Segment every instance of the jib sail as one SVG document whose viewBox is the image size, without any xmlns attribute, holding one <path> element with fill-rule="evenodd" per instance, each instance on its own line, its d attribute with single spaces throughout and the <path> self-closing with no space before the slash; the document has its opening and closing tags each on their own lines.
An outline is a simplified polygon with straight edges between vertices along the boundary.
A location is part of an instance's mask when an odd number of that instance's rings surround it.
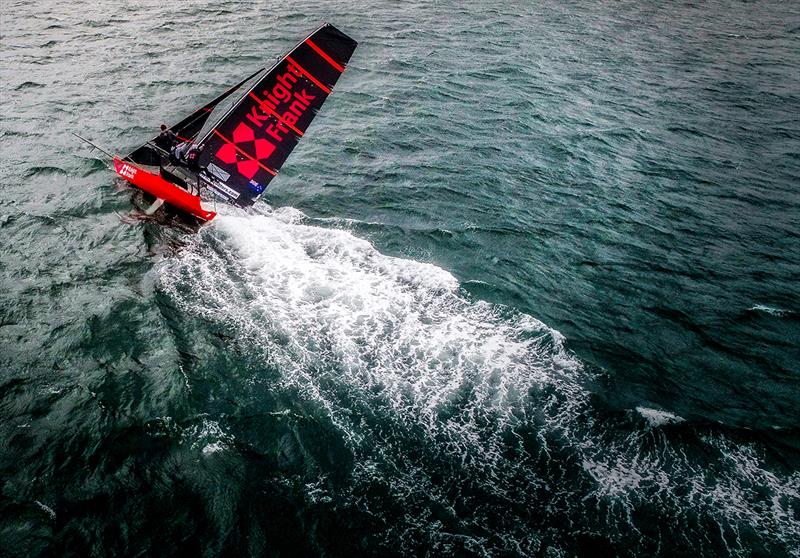
<svg viewBox="0 0 800 558">
<path fill-rule="evenodd" d="M 231 100 L 235 101 L 239 99 L 234 93 L 246 86 L 250 80 L 256 79 L 265 69 L 261 68 L 205 105 L 199 108 L 178 123 L 169 128 L 180 140 L 191 140 L 200 133 L 205 126 L 210 116 L 220 109 Z M 169 149 L 170 145 L 162 145 L 158 135 L 148 142 L 129 154 L 126 158 L 136 163 L 148 165 L 161 165 L 161 156 L 151 148 L 150 143 L 157 145 L 163 149 Z"/>
<path fill-rule="evenodd" d="M 355 41 L 329 24 L 325 24 L 296 46 L 251 87 L 217 124 L 197 141 L 201 148 L 200 165 L 228 187 L 219 190 L 237 204 L 247 206 L 254 203 L 280 168 L 306 130 L 340 76 L 357 45 Z"/>
<path fill-rule="evenodd" d="M 169 129 L 180 137 L 190 139 L 202 132 L 205 125 L 211 115 L 222 108 L 231 99 L 238 99 L 237 95 L 232 95 L 265 70 L 261 68 L 207 104 L 201 107 L 178 123 Z"/>
</svg>

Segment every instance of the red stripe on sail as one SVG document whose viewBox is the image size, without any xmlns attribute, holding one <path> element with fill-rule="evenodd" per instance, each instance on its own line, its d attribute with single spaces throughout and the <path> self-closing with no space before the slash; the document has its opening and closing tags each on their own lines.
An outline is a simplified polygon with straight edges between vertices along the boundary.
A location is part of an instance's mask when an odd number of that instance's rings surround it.
<svg viewBox="0 0 800 558">
<path fill-rule="evenodd" d="M 336 62 L 309 38 L 305 42 L 314 50 L 333 67 L 340 72 L 340 73 L 344 71 L 344 67 Z"/>
<path fill-rule="evenodd" d="M 276 118 L 278 121 L 287 126 L 295 132 L 298 136 L 302 137 L 303 133 L 297 128 L 291 124 L 282 117 L 276 112 L 271 109 L 253 93 L 251 91 L 249 94 L 255 101 L 259 103 L 259 108 L 265 112 Z"/>
<path fill-rule="evenodd" d="M 261 162 L 245 152 L 241 149 L 233 142 L 228 139 L 214 128 L 213 132 L 228 144 L 232 145 L 236 151 L 243 155 L 243 156 L 259 165 L 262 169 L 269 173 L 273 176 L 277 176 L 277 172 L 274 170 L 262 164 Z"/>
<path fill-rule="evenodd" d="M 301 66 L 290 56 L 286 56 L 286 59 L 311 81 L 327 94 L 331 94 L 331 90 L 320 82 Z"/>
</svg>

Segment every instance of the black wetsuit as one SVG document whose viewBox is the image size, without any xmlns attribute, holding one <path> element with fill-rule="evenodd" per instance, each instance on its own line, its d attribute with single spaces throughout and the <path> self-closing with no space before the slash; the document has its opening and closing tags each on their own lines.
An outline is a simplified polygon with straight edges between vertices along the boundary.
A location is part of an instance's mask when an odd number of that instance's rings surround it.
<svg viewBox="0 0 800 558">
<path fill-rule="evenodd" d="M 177 137 L 171 130 L 168 129 L 161 132 L 156 140 L 156 144 L 163 149 L 167 151 L 171 151 L 172 147 L 179 141 Z"/>
<path fill-rule="evenodd" d="M 186 165 L 187 163 L 188 168 L 195 171 L 199 171 L 199 160 L 200 150 L 195 146 L 191 146 L 187 151 L 185 155 Z"/>
</svg>

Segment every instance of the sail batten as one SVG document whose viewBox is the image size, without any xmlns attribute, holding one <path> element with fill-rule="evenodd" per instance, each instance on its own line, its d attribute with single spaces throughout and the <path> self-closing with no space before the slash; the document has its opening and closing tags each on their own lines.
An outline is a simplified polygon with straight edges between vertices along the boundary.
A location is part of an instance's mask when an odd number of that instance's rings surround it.
<svg viewBox="0 0 800 558">
<path fill-rule="evenodd" d="M 301 41 L 248 89 L 242 93 L 241 98 L 208 130 L 196 137 L 201 149 L 200 166 L 212 170 L 217 178 L 224 181 L 226 187 L 238 193 L 235 197 L 228 195 L 235 203 L 245 206 L 253 204 L 278 171 L 305 132 L 339 78 L 357 45 L 355 41 L 327 23 Z"/>
</svg>

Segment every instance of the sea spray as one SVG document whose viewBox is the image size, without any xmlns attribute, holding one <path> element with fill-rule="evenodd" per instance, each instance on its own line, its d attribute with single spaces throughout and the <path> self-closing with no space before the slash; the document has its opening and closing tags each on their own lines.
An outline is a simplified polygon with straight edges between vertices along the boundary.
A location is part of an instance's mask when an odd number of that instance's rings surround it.
<svg viewBox="0 0 800 558">
<path fill-rule="evenodd" d="M 301 212 L 285 209 L 246 215 L 232 210 L 202 232 L 191 249 L 161 265 L 161 287 L 185 310 L 230 330 L 263 366 L 280 371 L 275 388 L 296 393 L 321 410 L 339 432 L 354 458 L 350 484 L 330 497 L 341 506 L 353 506 L 385 519 L 386 531 L 374 534 L 376 544 L 412 551 L 420 541 L 442 553 L 462 549 L 483 553 L 510 552 L 535 553 L 545 551 L 548 530 L 568 518 L 578 531 L 602 528 L 611 544 L 624 540 L 631 529 L 639 531 L 638 549 L 651 552 L 693 547 L 702 527 L 693 518 L 702 517 L 716 525 L 715 532 L 702 534 L 736 555 L 745 555 L 758 539 L 770 535 L 784 548 L 796 548 L 800 524 L 791 511 L 798 501 L 797 475 L 781 476 L 765 468 L 763 458 L 753 446 L 740 447 L 715 432 L 685 434 L 691 442 L 672 441 L 664 429 L 683 422 L 671 413 L 641 407 L 637 410 L 647 421 L 609 419 L 592 406 L 585 367 L 564 348 L 562 335 L 530 316 L 468 297 L 451 274 L 434 265 L 383 255 L 368 242 L 346 231 L 306 225 Z M 379 487 L 405 512 L 364 496 Z M 665 547 L 668 525 L 680 525 L 685 538 Z M 664 525 L 642 524 L 634 518 L 644 512 L 660 516 Z M 701 466 L 691 452 L 711 452 L 711 465 Z M 308 479 L 313 495 L 320 491 L 319 479 Z M 741 489 L 755 480 L 764 492 Z M 204 438 L 202 447 L 226 448 Z M 572 547 L 556 545 L 551 550 L 563 553 Z"/>
</svg>

